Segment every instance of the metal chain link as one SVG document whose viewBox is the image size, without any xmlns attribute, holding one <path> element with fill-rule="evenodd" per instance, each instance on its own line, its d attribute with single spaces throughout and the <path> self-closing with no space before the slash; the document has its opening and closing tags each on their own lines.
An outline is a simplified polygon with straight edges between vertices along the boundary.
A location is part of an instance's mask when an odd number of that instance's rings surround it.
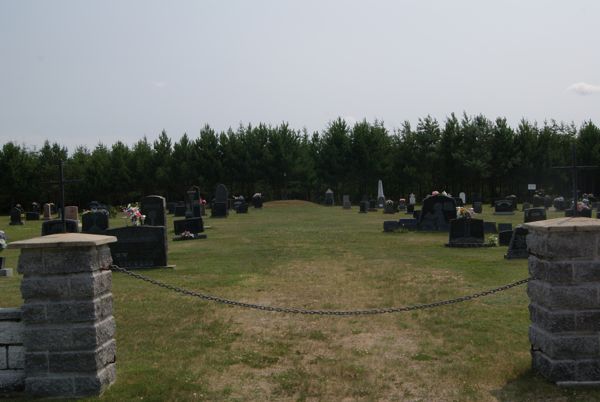
<svg viewBox="0 0 600 402">
<path fill-rule="evenodd" d="M 404 312 L 433 308 L 467 301 L 490 295 L 516 287 L 526 283 L 531 279 L 528 278 L 524 279 L 502 286 L 470 295 L 447 300 L 424 304 L 418 304 L 409 306 L 360 310 L 315 310 L 295 308 L 270 306 L 236 301 L 197 292 L 189 290 L 162 282 L 128 270 L 115 265 L 111 265 L 110 270 L 123 273 L 130 276 L 163 288 L 179 293 L 222 304 L 265 311 L 309 315 L 344 316 L 369 315 Z"/>
</svg>

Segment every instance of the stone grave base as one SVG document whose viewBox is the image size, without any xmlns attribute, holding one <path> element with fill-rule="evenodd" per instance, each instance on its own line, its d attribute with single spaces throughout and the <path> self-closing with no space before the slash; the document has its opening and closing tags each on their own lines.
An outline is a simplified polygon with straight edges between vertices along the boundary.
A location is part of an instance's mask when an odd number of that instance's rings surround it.
<svg viewBox="0 0 600 402">
<path fill-rule="evenodd" d="M 495 245 L 494 244 L 482 243 L 446 243 L 445 245 L 446 247 L 457 248 L 474 248 L 491 247 L 495 247 Z"/>
<path fill-rule="evenodd" d="M 206 239 L 207 237 L 207 235 L 202 233 L 196 233 L 198 234 L 194 234 L 190 237 L 176 236 L 173 238 L 173 241 L 182 241 L 189 240 Z"/>
<path fill-rule="evenodd" d="M 9 277 L 13 276 L 13 269 L 11 268 L 3 268 L 1 269 L 0 270 L 0 277 Z"/>
</svg>

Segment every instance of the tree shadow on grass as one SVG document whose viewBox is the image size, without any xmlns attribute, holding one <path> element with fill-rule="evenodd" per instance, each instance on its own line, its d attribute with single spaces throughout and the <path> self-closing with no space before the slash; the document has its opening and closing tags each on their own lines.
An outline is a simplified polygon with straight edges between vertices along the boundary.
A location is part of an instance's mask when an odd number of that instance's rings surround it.
<svg viewBox="0 0 600 402">
<path fill-rule="evenodd" d="M 491 391 L 491 395 L 495 397 L 498 401 L 506 402 L 521 401 L 550 401 L 554 402 L 589 401 L 600 401 L 600 388 L 595 389 L 591 388 L 568 388 L 560 387 L 542 377 L 531 369 L 528 369 L 515 378 L 507 382 L 504 387 Z"/>
</svg>

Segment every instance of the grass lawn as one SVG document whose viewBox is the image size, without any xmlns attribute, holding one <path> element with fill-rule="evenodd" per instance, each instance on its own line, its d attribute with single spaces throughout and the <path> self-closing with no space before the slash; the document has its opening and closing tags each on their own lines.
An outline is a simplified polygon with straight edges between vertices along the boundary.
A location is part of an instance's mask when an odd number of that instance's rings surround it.
<svg viewBox="0 0 600 402">
<path fill-rule="evenodd" d="M 579 401 L 600 400 L 600 391 L 560 389 L 531 373 L 528 334 L 529 318 L 525 286 L 473 301 L 417 312 L 361 317 L 333 317 L 303 316 L 256 311 L 213 304 L 164 290 L 115 272 L 113 282 L 117 328 L 117 382 L 99 399 L 111 401 L 137 400 L 152 401 L 175 400 L 434 400 Z M 499 286 L 527 277 L 527 260 L 504 260 L 505 247 L 470 249 L 446 248 L 447 234 L 427 233 L 382 233 L 382 221 L 406 216 L 377 213 L 359 214 L 357 205 L 350 210 L 296 201 L 266 203 L 262 210 L 251 209 L 247 215 L 232 214 L 226 219 L 206 219 L 208 240 L 169 242 L 169 261 L 176 269 L 148 270 L 141 273 L 178 286 L 242 301 L 314 309 L 358 309 L 409 305 L 456 297 Z M 21 305 L 18 274 L 11 278 L 0 278 L 1 308 Z M 2 217 L 10 242 L 39 235 L 41 222 L 27 222 L 21 227 L 8 226 L 8 217 Z M 524 219 L 521 211 L 512 216 L 494 216 L 488 204 L 482 217 L 488 221 L 520 223 Z M 18 250 L 6 250 L 7 266 L 16 268 Z M 123 220 L 113 219 L 111 226 L 123 226 Z M 169 237 L 174 236 L 169 215 Z M 549 211 L 549 218 L 563 216 Z"/>
</svg>

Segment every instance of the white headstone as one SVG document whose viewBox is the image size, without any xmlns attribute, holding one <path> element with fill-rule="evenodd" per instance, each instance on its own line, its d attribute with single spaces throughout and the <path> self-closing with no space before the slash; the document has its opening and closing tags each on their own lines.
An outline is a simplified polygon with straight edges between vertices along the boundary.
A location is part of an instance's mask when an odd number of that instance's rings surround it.
<svg viewBox="0 0 600 402">
<path fill-rule="evenodd" d="M 459 195 L 459 196 L 462 200 L 463 204 L 466 204 L 466 194 L 464 192 L 460 192 Z"/>
<path fill-rule="evenodd" d="M 416 203 L 416 198 L 414 193 L 411 193 L 409 196 L 409 204 L 411 205 L 415 205 Z"/>
<path fill-rule="evenodd" d="M 378 183 L 378 194 L 377 198 L 378 206 L 379 208 L 383 208 L 385 201 L 385 196 L 384 196 L 382 180 L 379 180 Z"/>
</svg>

